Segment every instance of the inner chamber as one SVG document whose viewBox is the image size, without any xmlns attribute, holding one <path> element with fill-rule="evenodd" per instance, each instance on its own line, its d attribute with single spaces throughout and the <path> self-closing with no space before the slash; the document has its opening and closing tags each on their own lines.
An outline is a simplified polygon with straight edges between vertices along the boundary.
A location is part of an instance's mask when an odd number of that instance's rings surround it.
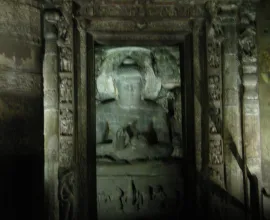
<svg viewBox="0 0 270 220">
<path fill-rule="evenodd" d="M 95 50 L 96 102 L 96 146 L 97 168 L 97 193 L 98 219 L 151 219 L 176 218 L 180 217 L 183 211 L 183 199 L 184 195 L 183 186 L 182 158 L 183 154 L 182 131 L 181 77 L 180 70 L 180 51 L 178 46 L 158 47 L 119 47 L 97 46 Z"/>
</svg>

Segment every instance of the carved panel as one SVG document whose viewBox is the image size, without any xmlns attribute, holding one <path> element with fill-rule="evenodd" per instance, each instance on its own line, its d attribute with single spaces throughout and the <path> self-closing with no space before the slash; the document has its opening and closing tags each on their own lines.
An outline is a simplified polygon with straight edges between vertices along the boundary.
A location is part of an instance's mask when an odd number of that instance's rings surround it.
<svg viewBox="0 0 270 220">
<path fill-rule="evenodd" d="M 72 76 L 70 72 L 68 76 L 62 76 L 60 79 L 60 103 L 72 103 L 73 99 L 73 85 Z"/>
<path fill-rule="evenodd" d="M 71 137 L 62 137 L 60 138 L 59 155 L 59 161 L 60 167 L 71 167 L 73 164 L 73 138 Z"/>
<path fill-rule="evenodd" d="M 210 148 L 210 164 L 215 165 L 219 165 L 223 163 L 223 150 L 222 141 L 217 135 L 217 138 L 215 139 L 211 139 L 210 142 L 209 146 Z"/>
<path fill-rule="evenodd" d="M 178 4 L 175 2 L 171 3 L 171 2 L 166 3 L 162 2 L 162 3 L 150 1 L 121 2 L 114 2 L 104 1 L 98 4 L 94 5 L 92 1 L 85 4 L 86 3 L 81 3 L 82 6 L 80 12 L 81 15 L 89 17 L 136 17 L 141 18 L 146 17 L 166 17 L 170 18 L 177 17 L 199 17 L 204 16 L 205 12 L 203 8 L 203 5 L 199 4 L 184 4 L 186 3 Z"/>
<path fill-rule="evenodd" d="M 209 155 L 210 177 L 212 180 L 221 186 L 224 186 L 224 174 L 223 170 L 224 162 L 222 132 L 222 111 L 223 113 L 222 104 L 222 81 L 221 48 L 222 43 L 223 39 L 223 31 L 220 18 L 218 15 L 219 11 L 219 7 L 215 1 L 207 1 L 206 8 L 209 14 L 209 19 L 206 26 L 207 34 L 207 39 L 206 43 L 207 47 L 208 75 L 208 87 L 209 109 Z"/>
<path fill-rule="evenodd" d="M 144 20 L 140 21 L 132 20 L 105 20 L 93 19 L 90 24 L 89 22 L 88 29 L 90 31 L 98 31 L 111 32 L 109 31 L 128 32 L 140 31 L 149 32 L 165 32 L 166 30 L 166 33 L 171 32 L 177 32 L 184 31 L 188 32 L 191 31 L 190 23 L 188 20 L 182 21 L 184 20 L 166 20 L 150 21 Z"/>
<path fill-rule="evenodd" d="M 73 135 L 73 128 L 74 124 L 73 119 L 73 113 L 71 109 L 65 108 L 67 109 L 60 109 L 60 134 L 65 136 L 69 136 Z"/>
<path fill-rule="evenodd" d="M 181 182 L 170 182 L 167 177 L 156 176 L 154 177 L 147 176 L 143 177 L 128 177 L 124 176 L 112 177 L 98 177 L 98 192 L 97 196 L 98 200 L 98 212 L 99 218 L 107 218 L 113 214 L 120 218 L 124 217 L 129 218 L 130 216 L 134 217 L 145 216 L 151 216 L 159 214 L 167 214 L 170 209 L 171 216 L 175 216 L 177 212 L 181 212 L 183 203 L 183 195 Z M 110 186 L 104 186 L 105 182 L 111 182 Z"/>
</svg>

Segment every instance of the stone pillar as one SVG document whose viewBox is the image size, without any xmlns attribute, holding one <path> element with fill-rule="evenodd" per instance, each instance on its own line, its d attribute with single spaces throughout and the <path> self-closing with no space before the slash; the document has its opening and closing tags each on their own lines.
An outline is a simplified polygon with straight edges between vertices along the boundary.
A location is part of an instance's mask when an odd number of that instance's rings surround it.
<svg viewBox="0 0 270 220">
<path fill-rule="evenodd" d="M 77 190 L 78 202 L 77 207 L 79 211 L 78 214 L 78 219 L 87 219 L 89 214 L 88 183 L 87 155 L 87 113 L 88 115 L 87 108 L 87 34 L 84 20 L 77 20 L 78 33 L 78 41 L 77 48 L 80 48 L 76 52 L 78 57 L 77 62 L 79 63 L 76 73 L 77 71 L 77 113 L 78 111 L 77 118 L 77 141 L 76 155 L 77 177 Z"/>
<path fill-rule="evenodd" d="M 219 14 L 219 5 L 214 1 L 209 1 L 206 3 L 206 7 L 208 14 L 208 19 L 206 23 L 207 70 L 207 86 L 208 92 L 207 96 L 208 100 L 208 122 L 207 126 L 208 146 L 208 157 L 207 159 L 209 180 L 208 193 L 208 214 L 210 219 L 226 219 L 225 201 L 218 193 L 218 191 L 222 191 L 225 187 L 224 162 L 224 153 L 223 130 L 223 88 L 222 65 L 222 44 L 224 39 L 224 35 Z"/>
<path fill-rule="evenodd" d="M 45 27 L 44 33 L 45 43 L 45 52 L 43 64 L 43 78 L 44 100 L 44 164 L 44 171 L 45 201 L 46 209 L 45 209 L 48 214 L 47 219 L 55 220 L 59 219 L 58 181 L 59 153 L 59 105 L 58 82 L 59 84 L 58 75 L 58 59 L 57 36 L 57 32 L 56 25 L 59 19 L 59 15 L 53 11 L 45 12 L 45 19 L 44 23 Z"/>
<path fill-rule="evenodd" d="M 195 134 L 196 156 L 196 163 L 197 171 L 200 172 L 202 168 L 202 123 L 203 119 L 202 112 L 202 96 L 201 98 L 202 90 L 202 86 L 201 60 L 200 55 L 202 51 L 200 46 L 201 40 L 201 33 L 202 25 L 203 25 L 201 20 L 198 20 L 194 22 L 193 33 L 193 57 L 194 79 L 194 87 L 195 91 L 194 95 L 195 121 Z"/>
<path fill-rule="evenodd" d="M 203 182 L 204 180 L 202 177 L 205 170 L 205 157 L 207 154 L 203 148 L 205 141 L 204 124 L 205 126 L 204 119 L 204 114 L 205 104 L 203 94 L 204 90 L 203 86 L 203 80 L 204 76 L 202 73 L 202 66 L 203 60 L 201 56 L 204 51 L 201 44 L 204 43 L 202 35 L 203 25 L 203 21 L 199 19 L 194 21 L 193 28 L 193 64 L 194 76 L 193 80 L 194 84 L 193 89 L 194 87 L 194 110 L 195 126 L 194 124 L 195 132 L 195 137 L 196 158 L 197 180 L 197 216 L 201 216 L 205 213 L 207 205 L 206 203 L 207 199 L 205 182 Z"/>
<path fill-rule="evenodd" d="M 2 215 L 12 219 L 28 217 L 28 219 L 30 214 L 36 218 L 42 214 L 43 208 L 43 201 L 38 201 L 43 189 L 43 174 L 41 171 L 43 168 L 42 105 L 42 93 L 41 82 L 42 78 L 41 71 L 41 37 L 40 6 L 38 1 L 28 0 L 1 0 L 0 3 L 0 96 L 0 158 L 1 163 L 0 168 L 1 177 L 0 190 L 1 197 L 4 202 L 4 206 L 2 206 Z M 30 210 L 29 211 L 29 207 L 34 207 Z"/>
<path fill-rule="evenodd" d="M 244 89 L 243 100 L 243 129 L 244 145 L 245 149 L 248 168 L 252 175 L 256 175 L 259 181 L 261 180 L 261 160 L 260 137 L 260 131 L 259 104 L 257 86 L 258 81 L 257 70 L 257 59 L 256 36 L 256 28 L 255 24 L 256 20 L 254 5 L 242 5 L 244 6 L 240 9 L 241 13 L 241 26 L 240 31 L 239 42 L 241 57 L 243 85 Z"/>
<path fill-rule="evenodd" d="M 241 82 L 239 72 L 238 45 L 237 18 L 238 6 L 233 4 L 229 5 L 221 5 L 222 13 L 221 17 L 224 35 L 223 46 L 223 87 L 224 95 L 223 93 L 224 118 L 223 127 L 224 143 L 226 174 L 226 187 L 229 193 L 244 203 L 243 192 L 243 172 L 241 168 L 242 166 L 242 140 L 241 117 L 240 94 L 240 84 Z"/>
<path fill-rule="evenodd" d="M 261 198 L 260 200 L 261 174 L 261 157 L 260 134 L 260 126 L 259 103 L 257 87 L 258 80 L 257 69 L 257 53 L 256 30 L 256 15 L 255 4 L 245 3 L 240 7 L 240 26 L 239 45 L 241 57 L 241 62 L 243 90 L 242 104 L 243 124 L 243 145 L 245 153 L 244 158 L 246 161 L 248 169 L 248 176 L 250 192 L 250 204 L 253 214 L 260 215 L 260 206 Z"/>
</svg>

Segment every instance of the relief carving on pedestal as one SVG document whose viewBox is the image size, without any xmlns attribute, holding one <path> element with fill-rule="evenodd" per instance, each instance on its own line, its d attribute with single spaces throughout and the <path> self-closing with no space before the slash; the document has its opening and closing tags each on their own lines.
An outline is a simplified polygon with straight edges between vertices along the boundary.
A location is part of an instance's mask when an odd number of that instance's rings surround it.
<svg viewBox="0 0 270 220">
<path fill-rule="evenodd" d="M 149 209 L 151 213 L 156 213 L 162 212 L 170 207 L 170 202 L 175 201 L 180 201 L 182 195 L 177 189 L 173 188 L 170 189 L 170 193 L 168 195 L 168 190 L 165 190 L 163 185 L 159 184 L 149 184 L 151 185 L 144 184 L 142 185 L 132 179 L 128 181 L 127 187 L 120 187 L 116 186 L 116 190 L 106 191 L 108 192 L 102 191 L 98 192 L 98 209 L 107 209 L 104 207 L 118 209 L 118 211 L 124 214 L 141 213 L 149 213 Z M 180 206 L 180 204 L 172 204 L 176 206 Z"/>
</svg>

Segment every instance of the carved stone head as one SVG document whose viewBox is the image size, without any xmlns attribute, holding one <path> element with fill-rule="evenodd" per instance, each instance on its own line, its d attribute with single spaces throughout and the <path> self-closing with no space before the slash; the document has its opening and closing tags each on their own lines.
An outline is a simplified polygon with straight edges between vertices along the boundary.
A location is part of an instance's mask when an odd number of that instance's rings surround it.
<svg viewBox="0 0 270 220">
<path fill-rule="evenodd" d="M 117 100 L 119 98 L 123 101 L 128 101 L 129 99 L 138 100 L 138 98 L 142 98 L 142 93 L 144 86 L 144 77 L 143 77 L 138 65 L 135 62 L 135 61 L 130 58 L 126 58 L 123 62 L 119 67 L 117 73 L 114 78 L 114 83 Z"/>
</svg>

